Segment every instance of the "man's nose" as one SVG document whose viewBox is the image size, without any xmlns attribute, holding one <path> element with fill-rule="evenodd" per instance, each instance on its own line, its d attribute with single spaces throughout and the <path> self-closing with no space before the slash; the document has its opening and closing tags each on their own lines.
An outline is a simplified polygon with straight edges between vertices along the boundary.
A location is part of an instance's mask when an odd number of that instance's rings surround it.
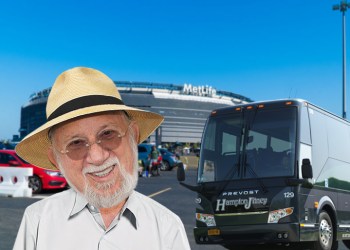
<svg viewBox="0 0 350 250">
<path fill-rule="evenodd" d="M 102 163 L 108 158 L 110 154 L 109 150 L 104 149 L 100 143 L 98 142 L 96 142 L 92 144 L 91 143 L 88 149 L 87 160 L 89 163 L 97 165 Z"/>
</svg>

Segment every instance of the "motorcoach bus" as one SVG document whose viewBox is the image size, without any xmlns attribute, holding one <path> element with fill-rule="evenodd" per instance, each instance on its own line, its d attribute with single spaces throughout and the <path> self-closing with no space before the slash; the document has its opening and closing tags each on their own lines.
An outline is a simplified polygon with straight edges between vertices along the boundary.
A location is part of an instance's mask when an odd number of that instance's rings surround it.
<svg viewBox="0 0 350 250">
<path fill-rule="evenodd" d="M 337 249 L 338 241 L 342 240 L 347 248 L 350 248 L 350 122 L 306 101 L 293 99 L 259 102 L 213 110 L 208 119 L 203 133 L 196 186 L 192 186 L 183 182 L 184 178 L 183 168 L 179 167 L 178 178 L 182 185 L 198 193 L 196 214 L 195 239 L 198 244 L 219 244 L 232 249 L 240 245 L 258 245 L 262 246 L 267 244 L 295 246 L 299 249 L 304 249 L 301 245 L 307 245 L 313 249 Z"/>
</svg>

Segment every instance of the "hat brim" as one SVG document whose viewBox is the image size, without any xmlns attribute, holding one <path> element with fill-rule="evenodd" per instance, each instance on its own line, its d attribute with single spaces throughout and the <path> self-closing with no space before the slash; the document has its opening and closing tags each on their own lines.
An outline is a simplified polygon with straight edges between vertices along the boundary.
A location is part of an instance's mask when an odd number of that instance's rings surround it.
<svg viewBox="0 0 350 250">
<path fill-rule="evenodd" d="M 152 112 L 130 107 L 123 105 L 114 105 L 109 104 L 107 105 L 102 105 L 83 108 L 72 111 L 47 122 L 26 136 L 16 147 L 17 154 L 25 160 L 36 166 L 46 169 L 58 169 L 50 161 L 48 157 L 48 151 L 51 144 L 48 135 L 50 128 L 61 123 L 72 119 L 90 114 L 98 113 L 108 111 L 123 111 L 127 112 L 131 119 L 137 123 L 139 127 L 139 136 L 138 143 L 140 143 L 149 137 L 154 131 L 164 120 L 163 116 Z"/>
</svg>

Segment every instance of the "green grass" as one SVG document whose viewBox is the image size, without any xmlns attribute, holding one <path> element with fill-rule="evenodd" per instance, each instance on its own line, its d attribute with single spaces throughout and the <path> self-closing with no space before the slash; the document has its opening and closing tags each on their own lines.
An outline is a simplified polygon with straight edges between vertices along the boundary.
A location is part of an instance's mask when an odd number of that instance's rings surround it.
<svg viewBox="0 0 350 250">
<path fill-rule="evenodd" d="M 183 155 L 185 156 L 180 156 L 180 160 L 185 164 L 186 164 L 186 166 L 190 168 L 195 168 L 195 170 L 198 166 L 199 157 L 191 155 Z"/>
</svg>

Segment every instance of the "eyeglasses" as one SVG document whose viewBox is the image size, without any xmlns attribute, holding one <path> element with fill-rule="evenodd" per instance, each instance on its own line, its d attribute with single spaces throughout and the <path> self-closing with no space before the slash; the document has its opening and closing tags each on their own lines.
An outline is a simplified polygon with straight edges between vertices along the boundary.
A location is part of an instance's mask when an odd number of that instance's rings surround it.
<svg viewBox="0 0 350 250">
<path fill-rule="evenodd" d="M 65 146 L 64 145 L 63 150 L 60 150 L 60 153 L 65 154 L 70 158 L 74 160 L 78 160 L 82 159 L 87 155 L 90 148 L 93 144 L 97 144 L 103 149 L 109 151 L 113 150 L 119 147 L 121 143 L 122 139 L 126 134 L 130 127 L 131 127 L 132 123 L 131 123 L 124 132 L 122 132 L 115 128 L 109 128 L 102 131 L 98 133 L 96 141 L 91 143 L 85 138 L 75 138 L 71 141 Z"/>
</svg>

